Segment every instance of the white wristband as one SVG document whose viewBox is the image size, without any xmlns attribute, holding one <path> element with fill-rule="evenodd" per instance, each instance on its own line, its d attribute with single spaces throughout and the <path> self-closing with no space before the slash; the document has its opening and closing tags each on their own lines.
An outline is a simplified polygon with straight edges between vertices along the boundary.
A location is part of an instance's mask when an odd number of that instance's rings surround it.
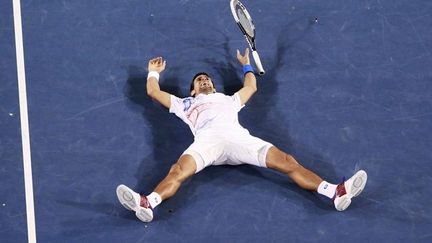
<svg viewBox="0 0 432 243">
<path fill-rule="evenodd" d="M 159 81 L 160 75 L 158 72 L 154 71 L 150 71 L 148 74 L 147 79 L 150 79 L 148 78 L 153 77 L 157 79 L 157 81 Z"/>
</svg>

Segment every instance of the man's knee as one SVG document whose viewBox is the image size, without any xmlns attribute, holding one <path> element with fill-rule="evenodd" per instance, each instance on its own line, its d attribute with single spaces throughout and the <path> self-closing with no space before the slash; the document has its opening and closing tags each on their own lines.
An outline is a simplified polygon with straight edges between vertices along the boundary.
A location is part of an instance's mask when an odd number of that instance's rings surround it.
<svg viewBox="0 0 432 243">
<path fill-rule="evenodd" d="M 192 175 L 193 175 L 196 169 L 196 166 L 186 162 L 179 160 L 179 161 L 172 165 L 170 169 L 169 174 L 173 179 L 177 181 L 182 182 Z"/>
<path fill-rule="evenodd" d="M 174 178 L 172 179 L 180 180 L 181 177 L 183 177 L 184 171 L 179 163 L 176 163 L 172 165 L 170 169 L 169 174 Z"/>
<path fill-rule="evenodd" d="M 284 160 L 285 162 L 293 165 L 294 166 L 298 165 L 296 166 L 300 165 L 299 164 L 291 154 L 288 154 L 284 152 L 283 151 L 284 155 Z"/>
<path fill-rule="evenodd" d="M 282 151 L 275 147 L 272 147 L 269 151 L 266 163 L 268 168 L 274 169 L 288 173 L 294 171 L 301 166 L 295 159 L 292 155 L 289 154 Z"/>
</svg>

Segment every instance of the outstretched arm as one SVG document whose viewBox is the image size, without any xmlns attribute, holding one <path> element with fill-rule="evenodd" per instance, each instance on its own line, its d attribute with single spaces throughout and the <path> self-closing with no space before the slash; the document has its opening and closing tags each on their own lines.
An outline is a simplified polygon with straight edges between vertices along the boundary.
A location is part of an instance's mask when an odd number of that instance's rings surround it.
<svg viewBox="0 0 432 243">
<path fill-rule="evenodd" d="M 147 82 L 146 87 L 147 85 L 147 94 L 154 99 L 164 106 L 169 109 L 171 105 L 171 99 L 170 94 L 166 92 L 161 90 L 159 84 L 159 74 L 163 71 L 165 70 L 166 62 L 162 57 L 158 57 L 150 60 L 148 64 L 149 76 L 148 74 Z"/>
<path fill-rule="evenodd" d="M 244 84 L 243 86 L 238 92 L 241 101 L 241 105 L 244 105 L 252 96 L 257 90 L 256 79 L 254 74 L 253 71 L 250 71 L 245 74 L 244 79 Z M 245 54 L 243 55 L 242 56 L 239 50 L 237 50 L 237 58 L 240 63 L 243 67 L 247 65 L 251 66 L 250 65 L 249 53 L 249 49 L 247 47 L 245 50 Z"/>
</svg>

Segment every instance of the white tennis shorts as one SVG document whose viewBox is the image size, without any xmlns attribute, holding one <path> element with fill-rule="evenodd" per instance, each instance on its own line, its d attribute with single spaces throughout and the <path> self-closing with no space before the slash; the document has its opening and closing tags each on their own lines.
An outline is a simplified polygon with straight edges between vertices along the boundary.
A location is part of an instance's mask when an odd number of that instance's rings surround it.
<svg viewBox="0 0 432 243">
<path fill-rule="evenodd" d="M 228 132 L 226 131 L 218 133 L 213 132 L 210 134 L 202 135 L 195 137 L 195 141 L 187 148 L 183 154 L 188 154 L 192 156 L 196 162 L 197 168 L 196 173 L 197 173 L 206 167 L 212 165 L 233 165 L 248 164 L 266 168 L 266 156 L 269 148 L 273 146 L 272 144 L 249 134 L 248 130 L 242 129 L 234 132 L 232 131 Z"/>
</svg>

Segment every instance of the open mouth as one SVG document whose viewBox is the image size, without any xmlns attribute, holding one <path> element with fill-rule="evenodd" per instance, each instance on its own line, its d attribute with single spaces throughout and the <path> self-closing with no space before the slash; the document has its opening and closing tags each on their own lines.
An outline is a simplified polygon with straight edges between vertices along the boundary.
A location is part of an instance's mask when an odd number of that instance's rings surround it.
<svg viewBox="0 0 432 243">
<path fill-rule="evenodd" d="M 208 82 L 203 82 L 205 83 L 201 83 L 200 86 L 201 88 L 208 87 L 210 86 Z"/>
</svg>

